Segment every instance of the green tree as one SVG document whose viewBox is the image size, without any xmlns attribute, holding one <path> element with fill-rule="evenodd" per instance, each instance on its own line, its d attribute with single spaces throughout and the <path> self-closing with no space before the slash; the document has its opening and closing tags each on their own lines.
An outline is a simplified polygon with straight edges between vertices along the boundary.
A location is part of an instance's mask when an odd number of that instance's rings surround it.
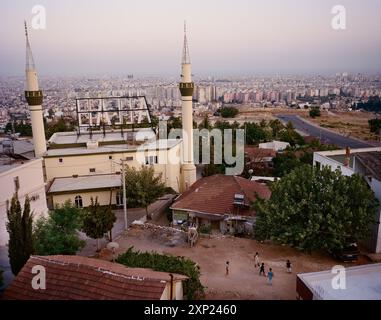
<svg viewBox="0 0 381 320">
<path fill-rule="evenodd" d="M 219 110 L 220 115 L 224 118 L 234 118 L 239 112 L 237 108 L 233 107 L 221 107 Z"/>
<path fill-rule="evenodd" d="M 326 166 L 320 170 L 311 166 L 301 166 L 271 186 L 272 194 L 269 200 L 257 199 L 253 205 L 257 213 L 257 218 L 255 230 L 255 234 L 258 239 L 270 239 L 276 242 L 289 245 L 302 250 L 310 251 L 322 249 L 342 249 L 349 237 L 358 240 L 366 238 L 368 234 L 368 228 L 373 219 L 377 204 L 373 193 L 360 176 L 356 175 L 349 177 L 343 176 L 339 171 L 333 172 Z"/>
<path fill-rule="evenodd" d="M 284 128 L 284 126 L 280 120 L 276 119 L 275 120 L 271 120 L 269 123 L 269 125 L 271 129 L 272 133 L 272 137 L 273 139 L 277 139 L 279 134 Z"/>
<path fill-rule="evenodd" d="M 97 247 L 97 251 L 99 251 L 99 239 L 103 237 L 105 233 L 110 230 L 110 221 L 107 221 L 107 216 L 108 212 L 106 211 L 108 207 L 104 208 L 100 207 L 97 196 L 94 201 L 93 197 L 91 197 L 91 202 L 90 206 L 83 210 L 83 215 L 82 230 L 89 238 L 96 239 Z"/>
<path fill-rule="evenodd" d="M 48 140 L 54 133 L 59 132 L 70 132 L 75 130 L 75 125 L 73 122 L 63 119 L 65 118 L 60 118 L 59 120 L 53 121 L 49 123 L 45 122 L 45 135 Z"/>
<path fill-rule="evenodd" d="M 300 146 L 305 144 L 304 138 L 292 128 L 289 127 L 279 133 L 279 137 L 281 141 L 287 142 L 290 143 L 291 146 L 294 146 L 299 145 Z"/>
<path fill-rule="evenodd" d="M 28 260 L 33 251 L 32 227 L 33 223 L 33 217 L 30 211 L 30 201 L 28 197 L 25 198 L 24 209 L 22 211 L 17 193 L 11 198 L 11 205 L 7 212 L 8 221 L 6 227 L 9 234 L 8 251 L 10 261 L 11 269 L 14 275 L 17 275 Z"/>
<path fill-rule="evenodd" d="M 146 252 L 134 251 L 132 246 L 123 254 L 119 255 L 116 261 L 129 267 L 136 268 L 149 268 L 158 271 L 181 274 L 187 276 L 189 279 L 184 282 L 184 295 L 190 300 L 195 300 L 204 296 L 204 288 L 200 281 L 200 271 L 196 263 L 189 259 L 184 257 L 172 256 L 161 254 L 154 252 Z"/>
<path fill-rule="evenodd" d="M 375 118 L 377 119 L 372 119 L 368 121 L 370 130 L 371 132 L 376 134 L 379 135 L 381 131 L 381 119 Z"/>
<path fill-rule="evenodd" d="M 205 115 L 205 116 L 201 123 L 199 124 L 198 129 L 204 129 L 211 130 L 212 128 L 212 126 L 209 120 L 209 119 L 208 115 Z"/>
<path fill-rule="evenodd" d="M 321 112 L 319 107 L 312 107 L 309 112 L 310 117 L 313 118 L 319 117 L 321 116 Z"/>
<path fill-rule="evenodd" d="M 262 126 L 252 122 L 249 123 L 245 123 L 242 127 L 242 129 L 245 129 L 246 138 L 246 143 L 250 145 L 254 145 L 267 140 L 271 137 L 265 127 L 262 127 Z"/>
<path fill-rule="evenodd" d="M 162 173 L 156 176 L 153 167 L 149 166 L 142 166 L 139 171 L 135 168 L 125 167 L 126 190 L 127 204 L 130 207 L 138 207 L 145 208 L 147 217 L 148 220 L 150 217 L 148 213 L 148 206 L 158 200 L 161 196 L 165 194 L 166 190 L 166 186 L 162 181 Z"/>
<path fill-rule="evenodd" d="M 80 240 L 78 231 L 81 229 L 82 223 L 82 209 L 78 208 L 69 201 L 61 206 L 57 206 L 54 210 L 50 212 L 47 218 L 43 217 L 36 221 L 34 233 L 35 252 L 39 255 L 56 255 L 60 254 L 67 255 L 73 255 L 77 253 L 77 251 L 84 247 L 86 241 Z"/>
</svg>

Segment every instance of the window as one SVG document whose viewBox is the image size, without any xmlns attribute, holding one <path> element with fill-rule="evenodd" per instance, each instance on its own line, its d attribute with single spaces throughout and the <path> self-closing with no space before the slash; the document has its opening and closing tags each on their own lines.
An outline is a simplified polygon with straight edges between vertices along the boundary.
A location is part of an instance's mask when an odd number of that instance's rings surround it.
<svg viewBox="0 0 381 320">
<path fill-rule="evenodd" d="M 37 201 L 39 199 L 39 195 L 37 194 L 32 196 L 31 196 L 30 200 L 33 201 Z"/>
<path fill-rule="evenodd" d="M 158 162 L 158 157 L 156 156 L 147 156 L 146 155 L 145 160 L 146 165 L 150 165 L 157 164 Z"/>
<path fill-rule="evenodd" d="M 121 191 L 117 191 L 116 196 L 116 202 L 117 206 L 123 206 L 123 192 Z"/>
<path fill-rule="evenodd" d="M 16 192 L 20 189 L 20 185 L 19 178 L 18 176 L 16 177 L 14 177 L 14 181 L 15 191 Z"/>
<path fill-rule="evenodd" d="M 132 161 L 133 159 L 132 155 L 131 157 L 126 157 L 126 161 Z"/>
<path fill-rule="evenodd" d="M 318 171 L 319 170 L 321 169 L 321 163 L 317 161 L 316 160 L 315 165 Z"/>
<path fill-rule="evenodd" d="M 111 160 L 113 159 L 113 156 L 111 155 L 110 154 L 108 158 Z"/>
<path fill-rule="evenodd" d="M 90 173 L 95 173 L 96 171 L 96 169 L 95 168 L 91 168 L 89 169 Z"/>
<path fill-rule="evenodd" d="M 63 159 L 61 158 L 59 158 L 59 163 L 63 163 Z"/>
<path fill-rule="evenodd" d="M 76 207 L 82 208 L 83 206 L 82 197 L 79 195 L 75 197 L 75 203 Z"/>
</svg>

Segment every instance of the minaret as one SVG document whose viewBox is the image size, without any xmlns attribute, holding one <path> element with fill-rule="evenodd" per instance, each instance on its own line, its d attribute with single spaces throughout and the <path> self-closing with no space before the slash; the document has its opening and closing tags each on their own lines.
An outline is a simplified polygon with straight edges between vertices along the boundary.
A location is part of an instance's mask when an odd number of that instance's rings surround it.
<svg viewBox="0 0 381 320">
<path fill-rule="evenodd" d="M 194 164 L 193 145 L 193 114 L 192 97 L 194 89 L 194 84 L 192 81 L 191 66 L 186 34 L 186 26 L 184 22 L 184 42 L 182 60 L 182 79 L 179 86 L 182 98 L 182 115 L 183 137 L 183 155 L 181 171 L 182 169 L 182 180 L 181 187 L 182 191 L 187 190 L 196 180 L 196 168 Z"/>
<path fill-rule="evenodd" d="M 46 144 L 42 110 L 43 95 L 41 90 L 39 90 L 38 80 L 32 53 L 29 42 L 26 21 L 25 23 L 26 49 L 26 86 L 25 97 L 27 101 L 31 115 L 32 130 L 35 155 L 36 158 L 40 158 L 46 151 Z"/>
</svg>

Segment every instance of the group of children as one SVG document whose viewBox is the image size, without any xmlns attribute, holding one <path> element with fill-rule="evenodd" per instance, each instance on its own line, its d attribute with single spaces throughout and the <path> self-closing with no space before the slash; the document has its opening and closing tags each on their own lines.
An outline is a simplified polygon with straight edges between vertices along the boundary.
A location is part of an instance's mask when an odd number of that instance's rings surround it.
<svg viewBox="0 0 381 320">
<path fill-rule="evenodd" d="M 254 257 L 254 262 L 255 268 L 258 267 L 259 267 L 259 275 L 262 275 L 266 277 L 265 266 L 264 262 L 260 263 L 259 258 L 259 254 L 257 251 Z M 272 279 L 274 276 L 274 274 L 271 267 L 269 270 L 267 274 L 267 277 L 270 285 L 272 285 Z M 287 260 L 286 264 L 286 268 L 288 273 L 292 273 L 292 266 L 290 260 Z"/>
<path fill-rule="evenodd" d="M 259 254 L 257 251 L 254 257 L 254 264 L 255 268 L 259 267 L 259 273 L 260 277 L 262 275 L 266 277 L 265 266 L 266 265 L 262 262 L 261 264 L 259 258 Z M 274 274 L 271 267 L 269 270 L 267 274 L 268 281 L 271 286 L 272 284 L 272 280 L 274 276 Z M 286 264 L 286 268 L 288 273 L 292 273 L 292 266 L 290 260 L 287 260 Z M 229 261 L 227 261 L 226 264 L 226 275 L 230 274 L 229 273 Z"/>
</svg>

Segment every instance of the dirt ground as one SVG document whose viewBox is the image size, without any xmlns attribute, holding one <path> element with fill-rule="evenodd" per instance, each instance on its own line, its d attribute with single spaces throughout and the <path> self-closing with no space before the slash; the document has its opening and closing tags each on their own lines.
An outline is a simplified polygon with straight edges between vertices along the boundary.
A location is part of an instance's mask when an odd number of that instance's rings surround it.
<svg viewBox="0 0 381 320">
<path fill-rule="evenodd" d="M 122 253 L 132 246 L 137 250 L 146 251 L 156 251 L 162 253 L 190 258 L 200 266 L 201 274 L 201 281 L 206 288 L 206 299 L 240 299 L 244 300 L 261 299 L 296 299 L 296 274 L 319 271 L 329 269 L 338 263 L 327 255 L 315 253 L 311 255 L 305 254 L 288 247 L 260 243 L 255 240 L 231 237 L 207 238 L 199 238 L 195 247 L 191 248 L 183 241 L 179 241 L 174 247 L 169 235 L 155 231 L 133 228 L 116 241 L 121 245 L 117 253 Z M 254 266 L 254 253 L 259 252 L 261 262 L 265 263 L 267 273 L 269 266 L 274 270 L 273 284 L 269 285 L 265 276 L 259 276 L 259 269 Z M 293 266 L 292 274 L 287 273 L 285 265 L 288 258 Z M 225 275 L 225 262 L 230 261 L 230 271 L 228 276 Z M 368 263 L 364 257 L 357 264 Z M 104 255 L 105 260 L 111 258 Z"/>
</svg>

